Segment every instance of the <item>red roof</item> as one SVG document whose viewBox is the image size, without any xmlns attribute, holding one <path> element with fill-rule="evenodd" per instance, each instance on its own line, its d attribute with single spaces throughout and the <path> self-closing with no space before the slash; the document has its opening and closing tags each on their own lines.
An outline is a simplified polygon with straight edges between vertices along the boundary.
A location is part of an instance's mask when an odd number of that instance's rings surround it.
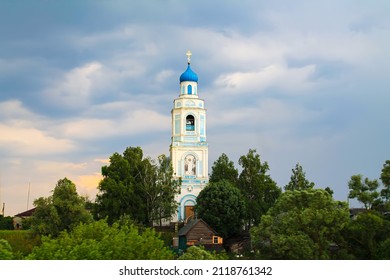
<svg viewBox="0 0 390 280">
<path fill-rule="evenodd" d="M 19 217 L 28 217 L 32 216 L 32 215 L 34 212 L 36 208 L 32 208 L 32 209 L 19 213 L 14 216 Z"/>
</svg>

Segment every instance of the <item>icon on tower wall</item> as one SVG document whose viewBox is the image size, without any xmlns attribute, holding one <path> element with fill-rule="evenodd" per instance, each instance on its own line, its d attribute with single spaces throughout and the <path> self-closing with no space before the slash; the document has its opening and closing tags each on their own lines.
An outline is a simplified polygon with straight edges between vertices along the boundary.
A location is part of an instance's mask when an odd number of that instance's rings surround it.
<svg viewBox="0 0 390 280">
<path fill-rule="evenodd" d="M 188 155 L 185 157 L 184 166 L 185 175 L 196 175 L 196 158 L 192 155 Z"/>
</svg>

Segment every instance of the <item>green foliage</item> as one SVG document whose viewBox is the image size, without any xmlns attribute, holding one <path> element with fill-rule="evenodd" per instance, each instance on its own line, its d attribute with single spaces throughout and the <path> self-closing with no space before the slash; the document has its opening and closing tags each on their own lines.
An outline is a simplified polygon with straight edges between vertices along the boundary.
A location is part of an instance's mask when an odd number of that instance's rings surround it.
<svg viewBox="0 0 390 280">
<path fill-rule="evenodd" d="M 246 227 L 249 228 L 253 225 L 257 225 L 260 221 L 261 215 L 265 214 L 268 210 L 275 202 L 281 193 L 281 190 L 267 173 L 270 170 L 267 162 L 262 163 L 258 154 L 257 154 L 255 149 L 250 149 L 247 155 L 239 157 L 239 163 L 242 167 L 242 171 L 239 176 L 238 185 L 244 197 L 246 204 Z"/>
<path fill-rule="evenodd" d="M 92 220 L 92 216 L 90 214 L 85 208 L 85 199 L 77 194 L 76 187 L 74 183 L 68 179 L 64 178 L 59 180 L 53 192 L 53 195 L 46 198 L 42 197 L 34 201 L 36 209 L 31 218 L 31 228 L 33 232 L 43 235 L 47 235 L 58 236 L 59 233 L 64 230 L 70 230 L 80 223 L 88 222 Z"/>
<path fill-rule="evenodd" d="M 245 204 L 240 190 L 228 181 L 223 180 L 215 183 L 209 183 L 199 194 L 197 198 L 197 204 L 195 207 L 198 217 L 201 218 L 222 236 L 225 238 L 233 236 L 239 233 L 242 227 L 245 214 Z"/>
<path fill-rule="evenodd" d="M 333 196 L 334 192 L 330 187 L 326 187 L 325 190 L 326 191 L 332 196 Z"/>
<path fill-rule="evenodd" d="M 14 255 L 13 255 L 11 246 L 10 245 L 7 240 L 3 239 L 0 239 L 0 260 L 10 260 L 14 259 Z"/>
<path fill-rule="evenodd" d="M 221 253 L 216 253 L 215 251 L 211 252 L 206 250 L 204 247 L 200 246 L 192 246 L 187 249 L 185 253 L 178 258 L 180 260 L 227 260 L 228 258 L 227 254 L 225 252 Z"/>
<path fill-rule="evenodd" d="M 238 176 L 238 171 L 235 167 L 233 162 L 229 160 L 228 156 L 224 153 L 223 153 L 214 163 L 212 167 L 212 172 L 208 182 L 215 183 L 222 180 L 226 180 L 230 182 L 235 185 L 237 184 Z"/>
<path fill-rule="evenodd" d="M 379 243 L 376 252 L 376 259 L 389 260 L 390 260 L 390 237 L 385 240 Z"/>
<path fill-rule="evenodd" d="M 385 164 L 383 165 L 383 169 L 382 169 L 380 178 L 382 182 L 384 187 L 381 191 L 381 196 L 385 203 L 388 203 L 390 200 L 390 160 L 386 160 Z M 386 209 L 389 210 L 390 210 L 390 209 Z"/>
<path fill-rule="evenodd" d="M 155 171 L 154 173 L 155 175 L 154 181 L 149 185 L 145 185 L 145 189 L 148 196 L 147 197 L 148 205 L 151 212 L 151 216 L 152 222 L 159 222 L 160 226 L 161 226 L 164 219 L 170 220 L 172 216 L 176 213 L 178 205 L 175 199 L 175 195 L 179 194 L 180 190 L 181 180 L 173 180 L 173 170 L 170 158 L 169 158 L 164 155 L 160 155 L 158 158 L 158 164 L 154 165 Z"/>
<path fill-rule="evenodd" d="M 344 232 L 344 236 L 348 243 L 350 252 L 358 259 L 367 259 L 386 258 L 386 253 L 382 251 L 387 245 L 387 243 L 383 243 L 381 249 L 377 246 L 382 242 L 385 242 L 390 236 L 390 222 L 384 219 L 382 215 L 373 211 L 367 211 L 358 214 L 355 218 L 351 220 L 348 226 Z M 376 253 L 379 249 L 379 254 Z"/>
<path fill-rule="evenodd" d="M 13 218 L 9 216 L 5 217 L 4 216 L 0 215 L 0 230 L 12 230 L 14 229 L 13 222 Z"/>
<path fill-rule="evenodd" d="M 12 248 L 15 258 L 19 259 L 31 253 L 33 248 L 39 244 L 40 244 L 40 237 L 34 234 L 28 230 L 2 230 L 0 233 L 0 239 L 4 239 L 8 241 Z"/>
<path fill-rule="evenodd" d="M 103 180 L 99 184 L 99 192 L 96 199 L 96 203 L 95 214 L 97 218 L 107 218 L 108 222 L 112 223 L 117 220 L 123 215 L 129 215 L 135 220 L 145 225 L 151 226 L 154 222 L 160 222 L 164 219 L 169 219 L 175 213 L 177 206 L 175 199 L 175 195 L 179 192 L 180 181 L 173 180 L 173 171 L 170 160 L 163 155 L 159 156 L 158 163 L 153 162 L 150 158 L 143 158 L 143 153 L 141 147 L 128 147 L 122 155 L 115 153 L 110 157 L 110 165 L 102 167 Z"/>
<path fill-rule="evenodd" d="M 315 184 L 311 182 L 306 179 L 306 175 L 302 167 L 298 162 L 293 170 L 292 168 L 292 174 L 290 178 L 290 182 L 283 188 L 287 191 L 300 190 L 313 189 Z"/>
<path fill-rule="evenodd" d="M 321 189 L 308 189 L 301 191 L 288 191 L 283 193 L 267 214 L 262 216 L 260 224 L 250 230 L 254 247 L 259 253 L 261 258 L 286 259 L 330 259 L 330 254 L 329 249 L 331 244 L 337 244 L 340 236 L 339 233 L 347 224 L 349 220 L 349 212 L 346 203 L 339 202 L 334 200 L 329 193 Z"/>
<path fill-rule="evenodd" d="M 367 209 L 371 209 L 374 204 L 378 203 L 379 193 L 377 190 L 379 186 L 378 180 L 370 180 L 366 177 L 363 181 L 363 176 L 359 174 L 360 175 L 353 175 L 348 183 L 349 188 L 350 192 L 348 197 L 353 199 L 356 198 L 359 202 L 363 203 L 364 207 Z"/>
<path fill-rule="evenodd" d="M 386 161 L 383 166 L 383 168 L 381 172 L 381 176 L 380 177 L 382 182 L 384 186 L 389 187 L 390 187 L 390 160 L 386 160 Z"/>
<path fill-rule="evenodd" d="M 164 246 L 164 242 L 159 237 L 153 229 L 148 228 L 140 230 L 139 228 L 127 221 L 115 222 L 111 227 L 105 220 L 101 220 L 87 224 L 81 224 L 73 229 L 71 232 L 62 231 L 58 238 L 54 239 L 47 237 L 42 237 L 42 245 L 34 248 L 33 252 L 28 257 L 28 259 L 51 260 L 142 260 L 173 259 L 174 255 L 169 248 Z"/>
</svg>

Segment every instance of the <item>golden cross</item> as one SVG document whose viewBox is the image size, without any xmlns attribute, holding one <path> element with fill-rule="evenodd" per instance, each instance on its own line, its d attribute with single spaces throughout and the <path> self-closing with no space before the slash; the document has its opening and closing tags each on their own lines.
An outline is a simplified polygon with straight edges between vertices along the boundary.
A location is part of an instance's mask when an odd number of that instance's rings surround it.
<svg viewBox="0 0 390 280">
<path fill-rule="evenodd" d="M 190 50 L 188 50 L 186 54 L 187 58 L 187 61 L 189 65 L 190 61 L 192 54 Z"/>
</svg>

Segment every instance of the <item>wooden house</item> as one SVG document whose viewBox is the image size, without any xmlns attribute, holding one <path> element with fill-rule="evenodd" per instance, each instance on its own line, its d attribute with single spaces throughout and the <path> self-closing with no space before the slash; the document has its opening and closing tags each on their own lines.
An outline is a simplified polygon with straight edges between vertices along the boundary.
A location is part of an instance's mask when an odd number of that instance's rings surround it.
<svg viewBox="0 0 390 280">
<path fill-rule="evenodd" d="M 178 248 L 182 250 L 186 249 L 190 246 L 197 245 L 201 245 L 206 248 L 218 250 L 222 248 L 223 240 L 220 236 L 218 236 L 216 231 L 209 226 L 206 222 L 201 219 L 193 219 L 180 229 L 178 233 L 179 237 Z"/>
<path fill-rule="evenodd" d="M 32 208 L 32 209 L 16 214 L 13 218 L 14 229 L 18 230 L 23 228 L 22 223 L 23 225 L 23 220 L 32 216 L 35 211 L 36 208 Z"/>
</svg>

